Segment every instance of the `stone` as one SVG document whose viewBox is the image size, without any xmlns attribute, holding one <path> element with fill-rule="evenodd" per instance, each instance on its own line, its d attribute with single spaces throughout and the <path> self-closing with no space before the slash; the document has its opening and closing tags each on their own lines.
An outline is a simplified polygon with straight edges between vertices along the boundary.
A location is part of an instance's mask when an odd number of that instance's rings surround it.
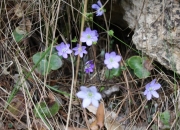
<svg viewBox="0 0 180 130">
<path fill-rule="evenodd" d="M 176 0 L 166 0 L 168 1 L 162 0 L 151 1 L 139 0 L 122 0 L 121 2 L 121 6 L 122 6 L 124 10 L 124 14 L 123 18 L 128 24 L 130 29 L 134 30 L 134 34 L 132 38 L 133 43 L 135 44 L 137 49 L 141 51 L 169 69 L 175 71 L 180 74 L 180 3 Z"/>
</svg>

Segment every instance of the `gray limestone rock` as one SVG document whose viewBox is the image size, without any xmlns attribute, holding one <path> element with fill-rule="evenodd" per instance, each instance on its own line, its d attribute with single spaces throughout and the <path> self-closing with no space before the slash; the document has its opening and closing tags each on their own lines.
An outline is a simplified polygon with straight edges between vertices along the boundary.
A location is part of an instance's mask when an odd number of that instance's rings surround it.
<svg viewBox="0 0 180 130">
<path fill-rule="evenodd" d="M 124 14 L 123 19 L 128 22 L 129 28 L 130 28 L 134 30 L 134 34 L 132 39 L 138 50 L 140 50 L 144 53 L 156 60 L 167 68 L 168 68 L 175 71 L 180 74 L 180 3 L 176 0 L 155 0 L 151 1 L 145 0 L 122 0 L 121 2 L 121 6 L 122 6 L 124 10 Z"/>
</svg>

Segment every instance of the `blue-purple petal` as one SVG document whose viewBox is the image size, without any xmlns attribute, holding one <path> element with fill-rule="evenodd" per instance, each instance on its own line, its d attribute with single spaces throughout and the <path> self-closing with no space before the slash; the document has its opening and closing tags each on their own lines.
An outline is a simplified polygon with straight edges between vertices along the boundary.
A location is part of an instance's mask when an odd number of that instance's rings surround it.
<svg viewBox="0 0 180 130">
<path fill-rule="evenodd" d="M 83 108 L 85 108 L 89 106 L 91 102 L 91 99 L 87 98 L 84 99 L 82 104 Z"/>
<path fill-rule="evenodd" d="M 78 91 L 80 92 L 76 93 L 76 96 L 79 98 L 83 99 L 87 98 L 87 93 L 86 93 L 82 91 Z"/>
<path fill-rule="evenodd" d="M 149 91 L 146 96 L 148 101 L 149 100 L 152 98 L 152 95 Z"/>
<path fill-rule="evenodd" d="M 97 88 L 94 86 L 92 86 L 88 88 L 94 93 L 97 93 Z"/>
<path fill-rule="evenodd" d="M 96 100 L 100 100 L 102 98 L 101 94 L 97 93 L 95 93 L 94 97 Z"/>
<path fill-rule="evenodd" d="M 82 91 L 87 92 L 88 90 L 89 89 L 85 86 L 81 86 L 80 89 Z"/>
<path fill-rule="evenodd" d="M 93 99 L 92 100 L 92 105 L 96 107 L 100 106 L 99 105 L 99 102 L 97 100 Z"/>
<path fill-rule="evenodd" d="M 92 8 L 96 10 L 100 9 L 100 8 L 97 4 L 94 4 L 93 3 Z"/>
<path fill-rule="evenodd" d="M 159 98 L 159 94 L 155 91 L 152 91 L 151 93 L 154 97 Z"/>
<path fill-rule="evenodd" d="M 102 6 L 102 4 L 100 0 L 98 0 L 97 3 L 101 8 Z"/>
<path fill-rule="evenodd" d="M 155 79 L 151 81 L 150 84 L 151 87 L 155 84 L 156 80 L 157 79 Z"/>
<path fill-rule="evenodd" d="M 161 85 L 159 83 L 155 83 L 157 84 L 154 84 L 152 88 L 154 89 L 152 90 L 156 90 L 160 89 Z"/>
</svg>

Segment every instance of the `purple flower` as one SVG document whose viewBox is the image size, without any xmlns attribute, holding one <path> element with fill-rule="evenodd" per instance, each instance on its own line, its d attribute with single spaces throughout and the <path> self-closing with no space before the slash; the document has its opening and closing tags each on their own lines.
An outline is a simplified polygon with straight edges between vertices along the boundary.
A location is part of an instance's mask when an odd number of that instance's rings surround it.
<svg viewBox="0 0 180 130">
<path fill-rule="evenodd" d="M 84 71 L 87 73 L 93 72 L 94 66 L 94 64 L 92 60 L 88 61 L 87 61 L 85 65 Z"/>
<path fill-rule="evenodd" d="M 155 91 L 157 90 L 162 86 L 158 83 L 156 83 L 156 79 L 155 79 L 153 80 L 145 86 L 146 90 L 144 91 L 144 95 L 146 95 L 147 100 L 150 100 L 152 97 L 153 96 L 157 98 L 159 98 L 159 94 Z"/>
<path fill-rule="evenodd" d="M 85 50 L 86 48 L 86 46 L 81 46 L 78 44 L 76 45 L 78 46 L 72 49 L 73 51 L 74 49 L 75 53 L 74 55 L 79 55 L 82 59 L 83 55 L 83 54 L 87 54 L 87 51 Z"/>
<path fill-rule="evenodd" d="M 95 3 L 94 5 L 93 3 L 92 8 L 96 10 L 96 16 L 100 16 L 104 13 L 104 9 L 102 8 L 102 4 L 100 0 L 98 0 L 96 5 Z"/>
<path fill-rule="evenodd" d="M 120 62 L 122 58 L 120 55 L 116 55 L 116 53 L 114 52 L 110 52 L 112 53 L 106 53 L 105 56 L 104 65 L 105 63 L 108 69 L 117 68 L 119 67 L 119 63 L 117 62 Z"/>
<path fill-rule="evenodd" d="M 98 101 L 102 98 L 101 94 L 97 92 L 97 90 L 96 86 L 92 86 L 88 88 L 85 86 L 81 86 L 80 88 L 81 92 L 80 90 L 76 95 L 77 97 L 83 99 L 83 103 L 82 104 L 83 108 L 84 108 L 88 107 L 92 102 L 92 106 L 93 104 L 96 108 L 97 107 L 99 106 L 99 102 Z"/>
<path fill-rule="evenodd" d="M 87 29 L 83 32 L 82 32 L 80 40 L 82 42 L 87 42 L 85 43 L 89 46 L 91 46 L 93 42 L 97 42 L 98 38 L 98 34 L 96 30 L 92 30 L 88 27 L 89 28 L 85 28 Z"/>
<path fill-rule="evenodd" d="M 66 58 L 69 56 L 66 54 L 71 54 L 72 52 L 73 51 L 69 49 L 70 45 L 71 44 L 66 44 L 63 42 L 60 43 L 60 44 L 56 46 L 56 50 L 58 51 L 58 55 L 60 56 L 64 56 L 62 57 Z"/>
</svg>

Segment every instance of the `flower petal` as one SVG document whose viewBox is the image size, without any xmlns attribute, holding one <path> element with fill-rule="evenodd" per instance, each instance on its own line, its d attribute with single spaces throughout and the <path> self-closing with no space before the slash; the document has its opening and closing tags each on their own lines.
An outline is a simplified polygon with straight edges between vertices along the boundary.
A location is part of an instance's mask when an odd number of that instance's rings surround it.
<svg viewBox="0 0 180 130">
<path fill-rule="evenodd" d="M 90 46 L 92 45 L 92 41 L 88 40 L 87 39 L 86 43 L 89 47 Z"/>
<path fill-rule="evenodd" d="M 159 94 L 155 91 L 153 91 L 151 92 L 154 97 L 159 98 Z"/>
<path fill-rule="evenodd" d="M 92 104 L 96 107 L 100 106 L 99 105 L 99 102 L 97 100 L 93 99 L 92 100 Z"/>
<path fill-rule="evenodd" d="M 80 89 L 81 91 L 86 92 L 89 90 L 86 86 L 81 86 Z"/>
<path fill-rule="evenodd" d="M 81 53 L 83 52 L 79 53 L 79 55 L 82 59 L 83 56 L 83 53 Z"/>
<path fill-rule="evenodd" d="M 117 62 L 121 61 L 122 57 L 118 55 L 114 57 L 114 60 Z"/>
<path fill-rule="evenodd" d="M 150 84 L 151 87 L 155 84 L 156 80 L 157 79 L 155 79 L 151 81 Z"/>
<path fill-rule="evenodd" d="M 148 101 L 149 100 L 152 98 L 152 95 L 149 91 L 146 96 Z"/>
<path fill-rule="evenodd" d="M 93 4 L 92 7 L 93 9 L 98 10 L 100 8 L 97 4 Z"/>
<path fill-rule="evenodd" d="M 85 31 L 86 34 L 91 32 L 91 31 L 90 27 L 87 27 Z"/>
<path fill-rule="evenodd" d="M 101 94 L 97 93 L 95 93 L 94 97 L 96 100 L 100 100 L 102 98 Z"/>
<path fill-rule="evenodd" d="M 157 90 L 161 88 L 161 84 L 157 83 L 155 84 L 154 84 L 152 88 L 154 89 L 152 90 Z"/>
<path fill-rule="evenodd" d="M 111 52 L 110 54 L 113 58 L 114 56 L 115 58 L 116 54 L 115 52 Z"/>
<path fill-rule="evenodd" d="M 75 47 L 71 50 L 77 51 L 78 49 L 78 47 Z"/>
<path fill-rule="evenodd" d="M 113 66 L 114 68 L 118 68 L 119 67 L 119 63 L 115 62 L 114 61 Z"/>
<path fill-rule="evenodd" d="M 97 93 L 97 89 L 96 86 L 92 86 L 88 88 L 94 93 Z"/>
<path fill-rule="evenodd" d="M 87 98 L 87 93 L 86 93 L 82 91 L 81 91 L 77 93 L 76 92 L 76 96 L 79 98 L 80 98 L 84 99 Z"/>
<path fill-rule="evenodd" d="M 149 83 L 144 86 L 146 87 L 144 88 L 149 89 L 150 85 L 150 83 Z"/>
<path fill-rule="evenodd" d="M 95 16 L 101 16 L 104 12 L 105 11 L 97 10 L 96 14 L 98 14 Z"/>
<path fill-rule="evenodd" d="M 97 3 L 101 8 L 102 6 L 102 4 L 100 0 L 98 0 Z"/>
<path fill-rule="evenodd" d="M 108 69 L 112 69 L 113 68 L 112 64 L 109 64 L 108 62 L 107 67 Z"/>
<path fill-rule="evenodd" d="M 147 88 L 144 92 L 144 95 L 147 95 L 148 91 Z"/>
<path fill-rule="evenodd" d="M 63 53 L 63 58 L 67 58 L 69 56 L 65 53 Z"/>
<path fill-rule="evenodd" d="M 86 39 L 83 35 L 80 39 L 81 42 L 86 42 L 86 41 L 87 37 Z"/>
<path fill-rule="evenodd" d="M 85 108 L 90 105 L 91 101 L 91 99 L 87 98 L 84 99 L 82 104 L 83 108 Z"/>
<path fill-rule="evenodd" d="M 109 57 L 109 53 L 105 53 L 105 59 L 109 59 L 110 55 Z"/>
<path fill-rule="evenodd" d="M 71 54 L 72 52 L 72 50 L 68 49 L 66 52 L 66 53 Z"/>
</svg>

